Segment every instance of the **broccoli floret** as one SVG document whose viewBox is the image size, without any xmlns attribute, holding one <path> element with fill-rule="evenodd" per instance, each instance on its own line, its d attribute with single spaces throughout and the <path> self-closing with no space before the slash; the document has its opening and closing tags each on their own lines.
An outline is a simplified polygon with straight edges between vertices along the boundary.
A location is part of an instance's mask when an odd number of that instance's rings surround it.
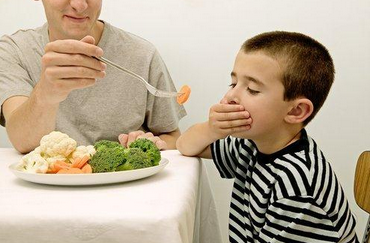
<svg viewBox="0 0 370 243">
<path fill-rule="evenodd" d="M 94 154 L 89 163 L 91 165 L 93 173 L 112 172 L 116 171 L 116 168 L 125 162 L 126 157 L 125 152 L 125 148 L 122 146 L 111 147 L 111 148 L 104 145 L 100 146 L 102 147 L 98 147 L 97 152 Z"/>
<path fill-rule="evenodd" d="M 129 148 L 125 150 L 125 163 L 117 167 L 116 171 L 118 171 L 131 170 L 144 168 L 153 166 L 152 165 L 152 163 L 150 159 L 147 154 L 140 149 L 138 148 Z"/>
<path fill-rule="evenodd" d="M 156 145 L 151 140 L 144 138 L 140 138 L 131 143 L 129 147 L 132 148 L 138 148 L 140 149 L 147 154 L 153 166 L 158 165 L 161 159 L 161 156 L 160 151 Z"/>
<path fill-rule="evenodd" d="M 107 148 L 122 147 L 120 144 L 120 143 L 113 141 L 105 140 L 101 140 L 97 142 L 94 145 L 95 150 L 98 150 L 105 147 Z"/>
</svg>

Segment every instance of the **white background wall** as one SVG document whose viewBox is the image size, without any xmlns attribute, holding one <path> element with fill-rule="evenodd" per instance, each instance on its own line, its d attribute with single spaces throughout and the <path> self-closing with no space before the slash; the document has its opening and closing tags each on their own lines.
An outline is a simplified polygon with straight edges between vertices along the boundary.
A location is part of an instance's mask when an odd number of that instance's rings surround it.
<svg viewBox="0 0 370 243">
<path fill-rule="evenodd" d="M 334 168 L 349 199 L 350 205 L 358 220 L 357 232 L 362 236 L 367 215 L 355 204 L 353 193 L 353 180 L 356 161 L 360 153 L 370 147 L 369 111 L 370 97 L 370 0 L 313 0 L 309 1 L 285 0 L 276 1 L 224 0 L 153 0 L 147 1 L 105 0 L 101 18 L 116 26 L 141 36 L 156 45 L 165 61 L 178 88 L 187 83 L 192 87 L 192 94 L 186 106 L 189 115 L 182 120 L 180 125 L 183 131 L 193 123 L 206 120 L 209 107 L 220 100 L 227 89 L 230 81 L 229 74 L 232 68 L 235 56 L 243 41 L 258 33 L 274 30 L 284 30 L 302 32 L 315 38 L 325 45 L 331 53 L 336 67 L 336 79 L 326 103 L 318 115 L 306 129 L 319 144 Z M 0 35 L 14 33 L 17 29 L 37 27 L 44 23 L 45 19 L 41 2 L 35 2 L 31 0 L 0 0 Z M 220 179 L 213 165 L 209 161 L 208 168 L 226 240 L 227 214 L 230 198 L 231 182 Z M 0 128 L 0 147 L 7 147 L 11 146 L 6 137 L 5 130 Z"/>
</svg>

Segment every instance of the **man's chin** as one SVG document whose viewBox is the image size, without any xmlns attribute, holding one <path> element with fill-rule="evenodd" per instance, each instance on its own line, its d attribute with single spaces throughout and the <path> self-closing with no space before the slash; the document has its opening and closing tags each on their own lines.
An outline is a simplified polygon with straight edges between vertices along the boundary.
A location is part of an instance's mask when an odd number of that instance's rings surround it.
<svg viewBox="0 0 370 243">
<path fill-rule="evenodd" d="M 86 36 L 87 35 L 91 35 L 90 31 L 91 29 L 86 26 L 71 26 L 67 25 L 69 26 L 64 26 L 63 31 L 65 36 L 69 39 L 74 39 L 79 40 Z"/>
<path fill-rule="evenodd" d="M 68 32 L 65 36 L 67 37 L 64 39 L 69 39 L 80 40 L 86 36 L 89 35 L 87 31 L 86 33 L 81 31 L 82 32 Z"/>
</svg>

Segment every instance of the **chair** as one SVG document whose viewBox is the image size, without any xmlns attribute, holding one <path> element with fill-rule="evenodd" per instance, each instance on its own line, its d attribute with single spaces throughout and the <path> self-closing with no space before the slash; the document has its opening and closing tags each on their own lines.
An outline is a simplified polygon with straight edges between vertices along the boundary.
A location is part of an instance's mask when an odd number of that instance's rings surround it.
<svg viewBox="0 0 370 243">
<path fill-rule="evenodd" d="M 356 202 L 360 208 L 370 214 L 370 151 L 365 151 L 361 153 L 358 159 L 356 167 L 354 186 L 354 193 Z M 367 224 L 362 243 L 370 243 L 369 235 L 370 227 L 370 216 Z"/>
</svg>

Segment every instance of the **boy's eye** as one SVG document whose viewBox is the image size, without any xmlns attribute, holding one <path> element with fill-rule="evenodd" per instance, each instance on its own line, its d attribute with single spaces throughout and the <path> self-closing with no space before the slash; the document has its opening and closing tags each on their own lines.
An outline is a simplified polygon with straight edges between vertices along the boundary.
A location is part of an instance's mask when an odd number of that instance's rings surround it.
<svg viewBox="0 0 370 243">
<path fill-rule="evenodd" d="M 236 83 L 231 83 L 229 86 L 229 87 L 234 88 L 236 85 Z"/>
<path fill-rule="evenodd" d="M 251 89 L 248 87 L 247 90 L 250 94 L 255 95 L 261 92 Z"/>
</svg>

